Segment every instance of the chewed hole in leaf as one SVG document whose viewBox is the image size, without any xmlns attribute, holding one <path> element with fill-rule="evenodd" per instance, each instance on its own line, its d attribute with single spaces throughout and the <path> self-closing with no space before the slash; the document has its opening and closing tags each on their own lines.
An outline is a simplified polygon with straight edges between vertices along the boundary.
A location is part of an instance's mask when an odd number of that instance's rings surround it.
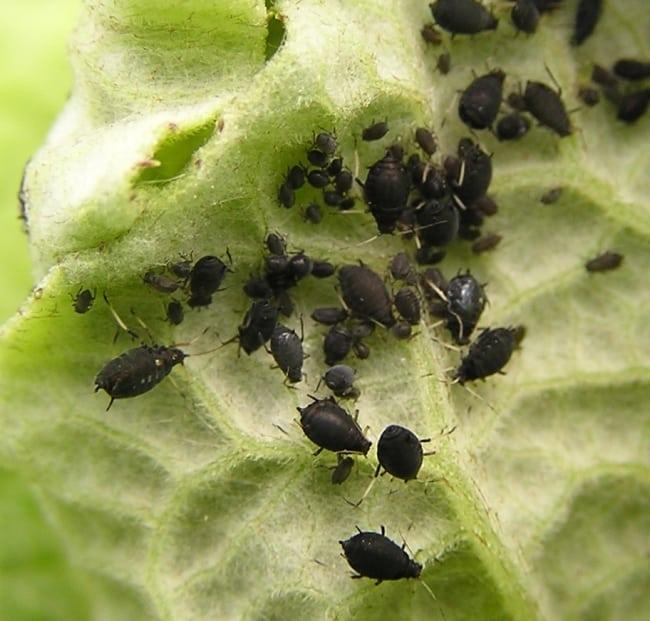
<svg viewBox="0 0 650 621">
<path fill-rule="evenodd" d="M 142 164 L 143 169 L 135 180 L 134 185 L 153 183 L 166 184 L 181 175 L 190 162 L 195 152 L 209 141 L 215 130 L 215 120 L 211 120 L 200 126 L 182 130 L 173 124 L 169 124 L 169 133 L 161 139 L 150 159 Z"/>
</svg>

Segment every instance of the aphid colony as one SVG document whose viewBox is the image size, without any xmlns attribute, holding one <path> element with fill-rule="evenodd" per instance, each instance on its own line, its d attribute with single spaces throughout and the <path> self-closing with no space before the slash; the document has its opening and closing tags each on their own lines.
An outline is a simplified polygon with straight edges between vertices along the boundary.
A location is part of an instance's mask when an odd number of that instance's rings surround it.
<svg viewBox="0 0 650 621">
<path fill-rule="evenodd" d="M 359 179 L 345 166 L 335 134 L 321 131 L 306 150 L 307 164 L 297 163 L 286 171 L 276 193 L 279 204 L 288 209 L 294 207 L 298 193 L 307 185 L 320 192 L 323 205 L 346 212 L 363 200 L 380 235 L 397 234 L 414 241 L 413 252 L 401 251 L 389 260 L 385 276 L 361 261 L 339 265 L 310 257 L 304 249 L 290 249 L 284 236 L 272 232 L 266 237 L 263 261 L 242 286 L 250 303 L 231 341 L 249 356 L 265 347 L 290 385 L 305 381 L 302 318 L 300 334 L 279 321 L 294 314 L 294 302 L 290 294 L 305 278 L 333 279 L 342 305 L 313 308 L 311 320 L 326 327 L 321 348 L 327 368 L 321 375 L 316 391 L 323 383 L 334 395 L 312 400 L 298 409 L 302 432 L 316 447 L 315 456 L 324 450 L 337 454 L 331 475 L 331 484 L 342 485 L 354 470 L 354 456 L 367 456 L 373 444 L 363 429 L 338 400 L 359 398 L 356 370 L 344 363 L 351 354 L 362 360 L 372 354 L 367 342 L 377 330 L 384 330 L 400 341 L 412 338 L 414 329 L 432 319 L 444 327 L 454 344 L 467 347 L 450 379 L 461 385 L 501 373 L 526 333 L 524 327 L 488 327 L 474 336 L 487 302 L 485 287 L 467 270 L 448 279 L 434 266 L 444 260 L 447 246 L 457 239 L 470 241 L 475 255 L 495 249 L 502 239 L 498 233 L 482 233 L 483 221 L 499 211 L 496 202 L 487 194 L 492 178 L 492 158 L 474 138 L 461 138 L 454 153 L 441 156 L 435 135 L 427 127 L 415 129 L 410 155 L 402 143 L 386 146 L 383 156 L 368 165 L 365 179 Z M 500 141 L 518 140 L 530 131 L 533 120 L 562 138 L 574 131 L 559 90 L 537 81 L 527 81 L 523 91 L 510 93 L 505 99 L 512 111 L 501 116 L 506 74 L 497 68 L 475 78 L 461 91 L 456 112 L 471 131 L 492 130 Z M 234 263 L 227 251 L 228 263 L 214 255 L 176 261 L 144 271 L 143 283 L 162 295 L 183 294 L 184 302 L 174 297 L 165 307 L 167 321 L 175 327 L 184 321 L 185 310 L 210 306 Z M 139 396 L 154 388 L 190 355 L 177 347 L 141 344 L 108 361 L 95 377 L 95 390 L 103 390 L 110 396 L 109 409 L 114 400 Z M 368 577 L 380 581 L 419 577 L 423 568 L 385 534 L 383 525 L 380 533 L 361 531 L 340 543 L 348 563 L 357 573 L 352 578 Z M 391 424 L 382 431 L 376 445 L 377 465 L 374 476 L 358 506 L 379 476 L 385 474 L 406 482 L 417 479 L 425 457 L 424 440 L 402 425 Z M 619 79 L 635 82 L 649 78 L 648 63 L 625 59 L 615 63 L 612 73 L 596 65 L 591 79 L 618 108 L 618 117 L 625 122 L 635 122 L 647 109 L 648 88 L 621 93 Z M 429 5 L 437 27 L 453 35 L 473 35 L 498 28 L 498 19 L 477 0 L 439 0 Z M 541 15 L 560 8 L 562 0 L 513 0 L 510 15 L 516 29 L 530 35 L 537 30 Z M 593 32 L 601 12 L 601 1 L 579 1 L 572 42 L 578 46 Z M 603 272 L 619 267 L 624 257 L 608 250 L 585 264 L 588 272 Z M 391 131 L 387 119 L 361 129 L 359 138 L 367 143 L 381 140 Z M 73 297 L 73 311 L 83 314 L 92 308 L 96 293 L 82 287 Z M 312 200 L 302 211 L 305 220 L 318 225 L 324 216 L 321 204 Z M 439 46 L 444 38 L 433 24 L 425 24 L 420 32 L 427 44 Z M 579 95 L 589 107 L 599 101 L 598 90 L 583 86 Z M 561 186 L 547 191 L 540 200 L 548 205 L 560 199 Z M 440 55 L 437 65 L 442 74 L 450 70 L 449 54 Z"/>
</svg>

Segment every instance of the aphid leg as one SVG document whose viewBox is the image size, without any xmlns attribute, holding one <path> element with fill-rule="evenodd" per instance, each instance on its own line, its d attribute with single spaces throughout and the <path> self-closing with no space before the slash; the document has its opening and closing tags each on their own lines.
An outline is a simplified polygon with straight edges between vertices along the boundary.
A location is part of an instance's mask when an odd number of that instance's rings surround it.
<svg viewBox="0 0 650 621">
<path fill-rule="evenodd" d="M 147 335 L 149 338 L 150 342 L 154 343 L 154 339 L 151 331 L 146 323 L 139 317 L 138 317 L 133 308 L 132 307 L 130 311 L 131 313 L 135 319 L 145 331 Z"/>
<path fill-rule="evenodd" d="M 114 319 L 120 328 L 129 334 L 133 339 L 139 339 L 139 335 L 132 331 L 128 327 L 115 310 L 109 300 L 105 292 L 104 291 L 103 297 Z M 119 335 L 119 330 L 114 340 L 114 342 L 117 338 L 117 335 Z"/>
<path fill-rule="evenodd" d="M 462 387 L 471 395 L 477 399 L 482 402 L 491 410 L 496 413 L 496 409 L 485 399 L 475 391 L 472 389 L 463 384 Z M 456 380 L 453 382 L 451 383 L 456 383 Z"/>
</svg>

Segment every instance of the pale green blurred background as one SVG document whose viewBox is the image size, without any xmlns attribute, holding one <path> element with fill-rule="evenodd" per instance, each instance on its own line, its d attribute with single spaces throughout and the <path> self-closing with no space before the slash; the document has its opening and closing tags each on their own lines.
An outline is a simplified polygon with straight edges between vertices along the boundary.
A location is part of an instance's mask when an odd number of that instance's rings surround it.
<svg viewBox="0 0 650 621">
<path fill-rule="evenodd" d="M 17 192 L 25 162 L 43 141 L 48 130 L 67 97 L 71 84 L 71 74 L 67 60 L 67 42 L 79 14 L 81 0 L 3 0 L 0 30 L 0 209 L 0 324 L 12 315 L 24 299 L 32 285 L 27 239 L 17 216 Z M 26 481 L 11 472 L 11 465 L 0 456 L 0 621 L 81 621 L 90 618 L 80 577 L 67 563 L 62 547 L 39 508 L 34 491 Z"/>
</svg>

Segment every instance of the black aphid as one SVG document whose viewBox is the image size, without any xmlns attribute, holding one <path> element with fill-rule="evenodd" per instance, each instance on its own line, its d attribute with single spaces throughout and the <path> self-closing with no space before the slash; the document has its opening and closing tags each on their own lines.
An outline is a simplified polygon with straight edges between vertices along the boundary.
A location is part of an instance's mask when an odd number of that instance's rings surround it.
<svg viewBox="0 0 650 621">
<path fill-rule="evenodd" d="M 368 127 L 363 129 L 361 137 L 365 141 L 374 141 L 379 140 L 385 136 L 389 132 L 389 127 L 386 121 L 374 123 Z"/>
<path fill-rule="evenodd" d="M 458 109 L 459 116 L 463 122 L 473 129 L 484 129 L 490 127 L 495 120 L 502 102 L 503 92 L 503 83 L 505 79 L 505 73 L 500 70 L 495 70 L 485 75 L 475 78 L 463 92 L 460 98 Z"/>
<path fill-rule="evenodd" d="M 404 550 L 405 545 L 401 547 L 385 536 L 385 530 L 382 525 L 381 533 L 367 532 L 360 531 L 349 539 L 340 542 L 349 565 L 358 573 L 351 578 L 359 578 L 366 577 L 376 580 L 376 585 L 386 580 L 395 580 L 419 577 L 423 566 L 411 559 Z"/>
<path fill-rule="evenodd" d="M 450 72 L 451 68 L 451 55 L 447 52 L 442 52 L 438 57 L 436 63 L 436 68 L 442 75 L 446 75 Z"/>
<path fill-rule="evenodd" d="M 533 34 L 536 30 L 539 22 L 540 12 L 533 0 L 517 0 L 511 11 L 511 19 L 515 27 L 519 30 L 528 34 Z"/>
<path fill-rule="evenodd" d="M 323 190 L 323 200 L 326 205 L 333 207 L 338 207 L 344 199 L 343 195 L 337 191 L 333 190 Z"/>
<path fill-rule="evenodd" d="M 297 335 L 295 331 L 281 324 L 277 324 L 274 329 L 270 341 L 270 349 L 273 357 L 278 366 L 284 373 L 288 381 L 294 383 L 302 380 L 302 367 L 304 358 L 304 354 L 302 344 L 302 338 Z"/>
<path fill-rule="evenodd" d="M 183 258 L 179 261 L 168 263 L 167 268 L 177 277 L 184 281 L 188 280 L 191 274 L 193 262 L 189 259 Z"/>
<path fill-rule="evenodd" d="M 618 103 L 617 114 L 618 119 L 627 123 L 633 123 L 643 116 L 647 110 L 650 99 L 650 88 L 626 94 L 621 97 Z"/>
<path fill-rule="evenodd" d="M 563 191 L 563 186 L 559 186 L 550 189 L 541 196 L 540 201 L 544 204 L 552 204 L 558 201 Z"/>
<path fill-rule="evenodd" d="M 321 222 L 323 217 L 321 207 L 316 203 L 310 203 L 306 208 L 303 215 L 305 220 L 313 224 L 317 224 Z"/>
<path fill-rule="evenodd" d="M 355 341 L 358 341 L 368 337 L 374 332 L 375 326 L 373 322 L 365 320 L 357 320 L 351 322 L 349 326 L 350 333 Z"/>
<path fill-rule="evenodd" d="M 525 325 L 521 324 L 513 327 L 514 333 L 514 337 L 518 347 L 525 338 L 527 333 L 527 329 Z"/>
<path fill-rule="evenodd" d="M 417 280 L 417 275 L 406 253 L 400 252 L 395 255 L 391 260 L 389 266 L 390 275 L 396 280 L 406 281 L 409 284 L 414 284 Z"/>
<path fill-rule="evenodd" d="M 422 176 L 418 179 L 417 186 L 425 199 L 442 199 L 448 197 L 449 189 L 447 179 L 444 169 L 439 166 L 434 166 L 428 165 L 423 171 Z"/>
<path fill-rule="evenodd" d="M 632 59 L 621 59 L 616 61 L 613 67 L 613 72 L 622 79 L 634 81 L 643 80 L 650 78 L 650 63 Z"/>
<path fill-rule="evenodd" d="M 508 362 L 517 343 L 515 337 L 515 328 L 491 328 L 483 331 L 470 347 L 468 354 L 462 359 L 459 367 L 456 371 L 454 377 L 461 384 L 466 382 L 484 378 L 499 372 Z"/>
<path fill-rule="evenodd" d="M 350 456 L 343 457 L 339 455 L 337 466 L 333 468 L 331 479 L 332 484 L 339 485 L 346 481 L 351 473 L 354 463 L 354 459 Z"/>
<path fill-rule="evenodd" d="M 397 321 L 391 328 L 391 332 L 393 336 L 399 340 L 405 340 L 409 339 L 412 335 L 412 327 L 410 323 L 406 321 Z"/>
<path fill-rule="evenodd" d="M 481 230 L 477 228 L 465 225 L 461 225 L 458 235 L 460 239 L 473 242 L 478 239 L 481 235 Z"/>
<path fill-rule="evenodd" d="M 330 156 L 334 154 L 337 148 L 337 144 L 336 139 L 333 135 L 325 132 L 320 132 L 316 137 L 314 142 L 314 146 L 319 150 L 324 153 Z"/>
<path fill-rule="evenodd" d="M 295 192 L 291 184 L 287 180 L 278 188 L 278 200 L 283 207 L 287 208 L 291 208 L 295 203 Z"/>
<path fill-rule="evenodd" d="M 79 288 L 79 290 L 72 299 L 73 301 L 73 308 L 76 313 L 83 314 L 90 310 L 92 306 L 95 299 L 95 295 L 88 289 Z"/>
<path fill-rule="evenodd" d="M 355 200 L 354 197 L 346 197 L 339 203 L 338 207 L 340 211 L 346 211 L 354 208 L 355 204 Z"/>
<path fill-rule="evenodd" d="M 497 138 L 501 141 L 517 140 L 526 134 L 530 128 L 530 122 L 527 117 L 517 112 L 513 112 L 506 115 L 499 120 L 496 127 L 496 132 Z"/>
<path fill-rule="evenodd" d="M 335 187 L 338 193 L 344 194 L 349 191 L 352 187 L 354 181 L 353 176 L 351 172 L 347 170 L 342 170 L 335 176 Z"/>
<path fill-rule="evenodd" d="M 327 165 L 327 171 L 330 177 L 335 177 L 342 171 L 343 167 L 343 159 L 339 157 L 334 159 Z"/>
<path fill-rule="evenodd" d="M 215 256 L 207 255 L 198 260 L 193 266 L 191 272 L 189 285 L 191 294 L 187 304 L 191 307 L 204 306 L 211 304 L 213 294 L 218 291 L 229 268 L 225 264 L 221 259 Z"/>
<path fill-rule="evenodd" d="M 573 34 L 571 40 L 572 44 L 577 46 L 583 43 L 593 32 L 601 16 L 603 3 L 602 0 L 580 0 L 577 7 Z"/>
<path fill-rule="evenodd" d="M 301 252 L 290 257 L 288 265 L 288 270 L 292 278 L 296 281 L 300 280 L 311 274 L 313 263 L 310 257 Z"/>
<path fill-rule="evenodd" d="M 415 325 L 419 324 L 421 317 L 421 310 L 419 298 L 415 290 L 409 287 L 401 287 L 398 291 L 394 298 L 394 304 L 400 316 L 410 324 Z"/>
<path fill-rule="evenodd" d="M 483 31 L 496 29 L 498 21 L 488 10 L 475 0 L 439 0 L 429 5 L 434 19 L 438 26 L 453 34 L 476 34 Z"/>
<path fill-rule="evenodd" d="M 472 244 L 471 249 L 474 254 L 480 254 L 491 250 L 495 248 L 502 240 L 502 236 L 496 233 L 489 233 L 484 235 L 479 238 Z"/>
<path fill-rule="evenodd" d="M 483 287 L 468 271 L 466 274 L 459 274 L 450 280 L 445 293 L 447 300 L 447 319 L 446 324 L 455 342 L 462 344 L 467 343 L 471 334 L 476 326 L 487 302 Z"/>
<path fill-rule="evenodd" d="M 311 169 L 307 174 L 307 180 L 309 184 L 313 187 L 318 189 L 323 188 L 330 183 L 330 179 L 328 174 L 324 171 L 317 169 Z"/>
<path fill-rule="evenodd" d="M 171 371 L 174 366 L 182 363 L 186 356 L 180 349 L 161 346 L 152 346 L 143 345 L 129 350 L 109 361 L 96 376 L 95 383 L 95 393 L 102 388 L 111 398 L 107 411 L 115 399 L 135 397 L 149 391 L 162 381 Z"/>
<path fill-rule="evenodd" d="M 424 455 L 421 443 L 429 440 L 420 440 L 413 432 L 406 428 L 398 425 L 389 425 L 382 433 L 377 444 L 377 456 L 379 464 L 374 476 L 378 476 L 382 468 L 391 475 L 406 482 L 416 479 L 422 464 Z"/>
<path fill-rule="evenodd" d="M 591 80 L 595 83 L 601 86 L 606 87 L 615 87 L 618 85 L 618 81 L 615 75 L 600 65 L 594 64 L 592 69 Z"/>
<path fill-rule="evenodd" d="M 171 279 L 163 275 L 157 274 L 151 271 L 147 271 L 143 278 L 144 282 L 159 292 L 168 294 L 176 291 L 180 285 L 177 281 Z"/>
<path fill-rule="evenodd" d="M 581 86 L 578 92 L 578 96 L 585 105 L 592 107 L 598 104 L 600 100 L 600 95 L 597 89 L 587 86 Z"/>
<path fill-rule="evenodd" d="M 329 157 L 326 153 L 324 153 L 317 149 L 312 149 L 307 152 L 307 158 L 310 164 L 320 168 L 324 168 L 328 165 Z"/>
<path fill-rule="evenodd" d="M 607 251 L 586 262 L 585 266 L 588 272 L 599 272 L 612 270 L 618 268 L 621 264 L 624 256 L 616 252 Z"/>
<path fill-rule="evenodd" d="M 371 269 L 363 265 L 348 265 L 340 268 L 338 278 L 342 297 L 347 307 L 357 316 L 371 320 L 387 327 L 391 326 L 395 322 L 391 309 L 391 300 L 382 278 Z"/>
<path fill-rule="evenodd" d="M 426 246 L 445 246 L 455 239 L 459 228 L 459 216 L 458 211 L 450 198 L 440 200 L 427 200 L 420 208 L 416 210 L 417 230 L 418 239 Z"/>
<path fill-rule="evenodd" d="M 508 104 L 512 109 L 517 111 L 522 112 L 526 110 L 526 103 L 523 94 L 519 92 L 512 92 L 507 96 L 506 100 Z"/>
<path fill-rule="evenodd" d="M 300 189 L 304 185 L 305 181 L 305 172 L 304 168 L 300 165 L 295 165 L 287 172 L 287 182 L 291 185 L 294 190 Z"/>
<path fill-rule="evenodd" d="M 294 303 L 288 292 L 283 289 L 279 289 L 281 290 L 275 291 L 275 302 L 278 308 L 279 313 L 286 317 L 292 317 L 295 307 Z"/>
<path fill-rule="evenodd" d="M 337 325 L 333 325 L 325 336 L 323 344 L 323 350 L 325 357 L 325 362 L 329 365 L 333 365 L 345 359 L 351 350 L 354 343 L 354 339 L 350 332 L 346 329 Z"/>
<path fill-rule="evenodd" d="M 348 315 L 347 311 L 343 308 L 333 307 L 320 307 L 322 308 L 317 308 L 312 312 L 311 317 L 313 320 L 324 325 L 335 325 L 347 319 Z"/>
<path fill-rule="evenodd" d="M 440 263 L 445 258 L 446 254 L 445 250 L 426 245 L 424 245 L 416 250 L 415 256 L 416 262 L 420 265 L 434 265 Z"/>
<path fill-rule="evenodd" d="M 358 359 L 367 359 L 370 355 L 370 350 L 366 344 L 361 341 L 358 341 L 353 344 L 353 350 Z"/>
<path fill-rule="evenodd" d="M 181 302 L 175 300 L 171 300 L 168 304 L 166 308 L 166 313 L 167 319 L 171 325 L 179 325 L 183 322 L 184 316 L 184 310 Z"/>
<path fill-rule="evenodd" d="M 297 408 L 300 413 L 300 424 L 306 436 L 319 447 L 317 454 L 324 450 L 329 450 L 335 452 L 343 452 L 367 454 L 372 442 L 365 438 L 361 429 L 354 418 L 350 416 L 346 410 L 340 407 L 332 397 L 325 399 L 314 399 L 312 403 L 303 408 Z"/>
<path fill-rule="evenodd" d="M 311 275 L 317 278 L 327 278 L 332 276 L 335 272 L 335 266 L 331 263 L 327 261 L 321 260 L 313 260 L 312 266 L 312 270 Z"/>
<path fill-rule="evenodd" d="M 268 250 L 272 255 L 276 255 L 280 256 L 285 255 L 286 251 L 286 241 L 283 236 L 278 233 L 269 233 L 265 240 L 265 244 Z"/>
<path fill-rule="evenodd" d="M 238 328 L 238 339 L 241 348 L 249 355 L 264 345 L 271 337 L 276 326 L 279 312 L 277 307 L 267 300 L 259 300 L 253 302 L 246 314 L 242 323 Z"/>
<path fill-rule="evenodd" d="M 487 195 L 484 195 L 472 203 L 472 206 L 477 209 L 486 216 L 490 217 L 495 215 L 498 211 L 498 206 L 494 199 Z"/>
<path fill-rule="evenodd" d="M 411 187 L 411 181 L 409 173 L 403 163 L 390 155 L 386 155 L 370 167 L 364 186 L 364 193 L 365 199 L 376 222 L 380 233 L 390 233 L 394 231 L 396 223 L 407 203 Z"/>
<path fill-rule="evenodd" d="M 433 155 L 437 149 L 437 143 L 434 134 L 426 128 L 422 127 L 418 127 L 415 132 L 415 140 L 419 147 L 429 156 Z"/>
<path fill-rule="evenodd" d="M 449 284 L 447 280 L 438 268 L 427 268 L 424 272 L 420 274 L 420 287 L 425 297 L 429 300 L 442 300 L 441 293 L 445 296 L 444 292 L 448 289 Z"/>
<path fill-rule="evenodd" d="M 535 118 L 540 124 L 545 126 L 557 133 L 561 138 L 570 135 L 573 131 L 568 114 L 559 93 L 555 91 L 545 84 L 540 82 L 528 81 L 525 88 L 524 97 L 527 109 Z"/>
<path fill-rule="evenodd" d="M 281 255 L 271 254 L 264 257 L 264 263 L 266 275 L 269 280 L 271 280 L 271 284 L 275 285 L 277 280 L 275 276 L 288 277 L 288 270 L 290 258 L 288 255 Z M 282 277 L 277 283 L 282 287 L 283 280 Z"/>
<path fill-rule="evenodd" d="M 486 194 L 492 178 L 492 164 L 491 157 L 469 138 L 464 138 L 459 141 L 458 152 L 461 162 L 461 168 L 458 177 L 450 179 L 455 186 L 455 193 L 466 206 Z"/>
<path fill-rule="evenodd" d="M 441 33 L 437 30 L 433 24 L 425 24 L 420 31 L 421 35 L 425 42 L 434 45 L 438 45 L 442 42 L 442 38 Z"/>
<path fill-rule="evenodd" d="M 354 386 L 355 375 L 356 371 L 347 365 L 339 364 L 331 367 L 326 371 L 322 378 L 326 385 L 336 396 L 341 397 L 358 396 L 358 392 Z"/>
</svg>

